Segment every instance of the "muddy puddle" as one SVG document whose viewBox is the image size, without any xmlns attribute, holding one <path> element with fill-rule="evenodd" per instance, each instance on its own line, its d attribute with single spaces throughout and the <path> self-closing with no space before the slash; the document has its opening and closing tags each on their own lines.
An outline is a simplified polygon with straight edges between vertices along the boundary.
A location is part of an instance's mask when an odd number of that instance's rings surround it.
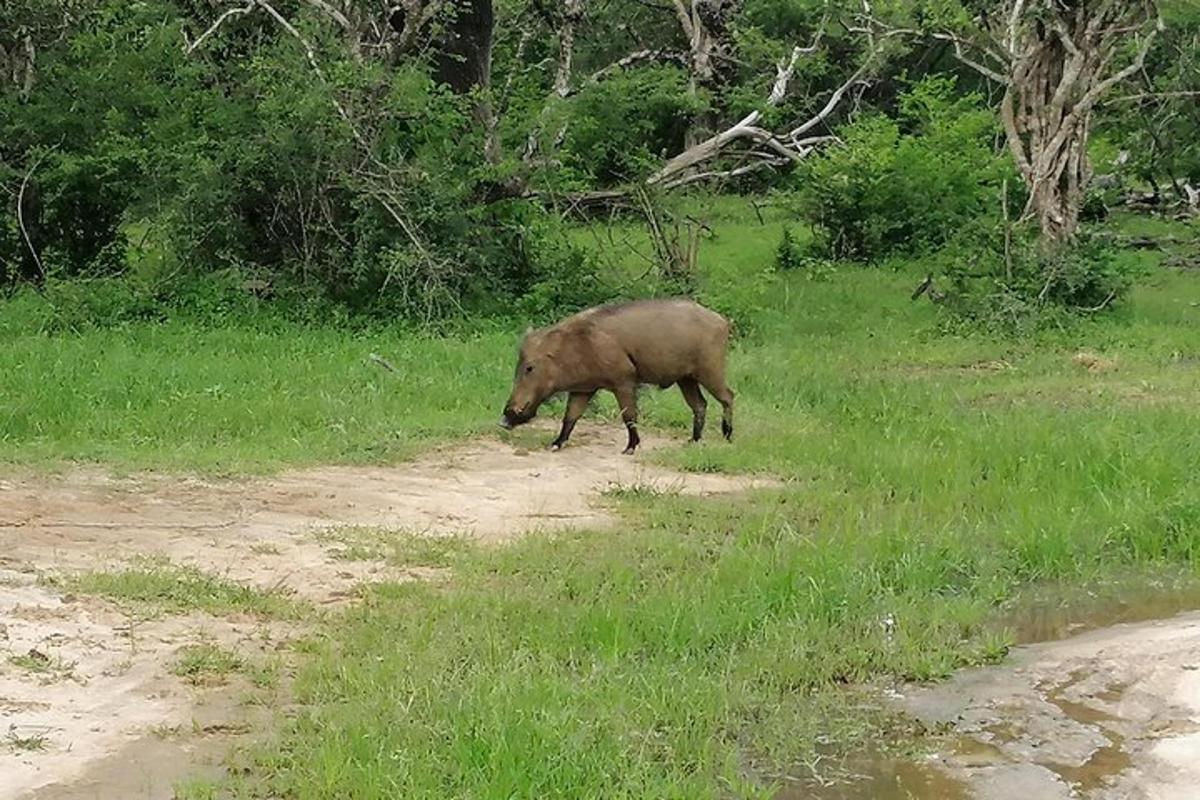
<svg viewBox="0 0 1200 800">
<path fill-rule="evenodd" d="M 1184 612 L 1200 609 L 1200 581 L 1183 576 L 1171 579 L 1142 579 L 1130 577 L 1104 585 L 1071 591 L 1052 588 L 1027 593 L 1002 615 L 999 625 L 1012 633 L 1015 644 L 1032 644 L 1063 639 L 1097 629 L 1120 624 L 1136 623 L 1169 618 Z"/>
<path fill-rule="evenodd" d="M 967 800 L 971 797 L 967 785 L 940 768 L 917 761 L 880 757 L 850 765 L 849 773 L 844 779 L 824 785 L 807 785 L 785 789 L 774 796 L 775 800 L 911 800 L 915 798 L 945 800 Z"/>
<path fill-rule="evenodd" d="M 922 759 L 851 759 L 848 782 L 781 793 L 779 798 L 822 800 L 1060 800 L 1192 800 L 1200 796 L 1200 612 L 1185 610 L 1200 608 L 1200 586 L 1183 578 L 1175 582 L 1124 582 L 1067 596 L 1051 593 L 1027 596 L 1002 623 L 1020 643 L 1002 665 L 965 671 L 938 685 L 901 687 L 894 704 L 929 729 L 945 732 L 927 741 L 932 752 Z"/>
</svg>

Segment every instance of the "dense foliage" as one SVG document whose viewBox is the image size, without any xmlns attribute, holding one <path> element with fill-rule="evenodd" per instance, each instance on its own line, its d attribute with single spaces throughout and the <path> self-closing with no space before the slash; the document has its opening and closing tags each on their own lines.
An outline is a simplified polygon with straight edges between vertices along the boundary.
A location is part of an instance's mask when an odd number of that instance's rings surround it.
<svg viewBox="0 0 1200 800">
<path fill-rule="evenodd" d="M 814 158 L 798 173 L 801 213 L 813 222 L 820 235 L 820 247 L 833 258 L 870 259 L 898 252 L 922 253 L 938 247 L 967 222 L 998 211 L 1000 188 L 1018 183 L 1001 154 L 995 152 L 997 130 L 994 115 L 983 106 L 980 95 L 954 96 L 955 80 L 930 77 L 902 96 L 895 117 L 876 113 L 860 117 L 841 129 L 842 143 Z"/>
<path fill-rule="evenodd" d="M 863 5 L 837 0 L 694 2 L 688 15 L 671 6 L 623 0 L 610 4 L 413 0 L 386 13 L 365 2 L 168 0 L 19 0 L 0 13 L 0 288 L 37 287 L 67 324 L 168 316 L 176 310 L 274 303 L 295 317 L 348 313 L 429 322 L 469 312 L 545 316 L 619 294 L 665 291 L 687 283 L 654 280 L 679 271 L 669 264 L 633 281 L 577 248 L 570 229 L 575 212 L 629 210 L 638 186 L 744 193 L 780 189 L 800 226 L 813 226 L 820 257 L 865 260 L 935 252 L 969 224 L 995 224 L 1003 188 L 1014 217 L 1026 203 L 1025 187 L 1007 150 L 993 83 L 956 59 L 942 30 L 972 31 L 964 5 L 899 2 L 866 17 Z M 1146 68 L 1095 113 L 1101 171 L 1122 170 L 1118 185 L 1154 187 L 1173 202 L 1185 202 L 1200 182 L 1200 119 L 1194 99 L 1198 17 L 1186 4 L 1163 3 L 1167 27 L 1146 56 Z"/>
</svg>

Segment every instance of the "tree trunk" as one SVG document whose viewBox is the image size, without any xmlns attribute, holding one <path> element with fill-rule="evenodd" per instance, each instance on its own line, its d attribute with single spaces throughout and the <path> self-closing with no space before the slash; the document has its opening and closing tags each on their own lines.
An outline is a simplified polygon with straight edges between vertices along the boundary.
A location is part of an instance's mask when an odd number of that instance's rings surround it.
<svg viewBox="0 0 1200 800">
<path fill-rule="evenodd" d="M 1043 241 L 1050 247 L 1073 239 L 1078 231 L 1079 219 L 1092 170 L 1086 153 L 1093 112 L 1098 101 L 1110 88 L 1139 71 L 1158 29 L 1148 26 L 1153 19 L 1143 7 L 1112 2 L 1055 6 L 1043 15 L 1019 2 L 1003 16 L 1009 20 L 1008 34 L 1003 43 L 1011 57 L 1002 74 L 963 57 L 960 38 L 953 38 L 959 58 L 1007 87 L 1000 110 L 1007 141 L 1029 194 L 1023 218 L 1038 220 Z M 1133 60 L 1121 70 L 1109 71 L 1119 48 L 1130 32 L 1138 32 L 1139 46 Z M 996 58 L 995 51 L 986 45 L 983 51 Z M 1031 16 L 1023 23 L 1022 12 Z"/>
<path fill-rule="evenodd" d="M 1040 111 L 1040 130 L 1054 134 L 1041 140 L 1031 150 L 1031 168 L 1025 176 L 1029 194 L 1026 215 L 1037 219 L 1044 240 L 1049 243 L 1069 241 L 1076 235 L 1087 186 L 1091 179 L 1092 171 L 1087 152 L 1088 132 L 1090 125 L 1090 113 L 1083 115 L 1074 122 L 1055 127 L 1052 111 L 1047 103 Z"/>
<path fill-rule="evenodd" d="M 439 50 L 436 62 L 437 78 L 459 94 L 475 93 L 474 116 L 485 136 L 484 155 L 489 163 L 498 163 L 501 155 L 495 116 L 488 95 L 490 89 L 494 22 L 493 0 L 457 0 L 452 5 L 452 18 L 448 21 L 443 43 Z"/>
<path fill-rule="evenodd" d="M 722 78 L 721 59 L 733 50 L 731 22 L 739 7 L 740 0 L 674 0 L 676 15 L 689 46 L 688 69 L 689 73 L 688 94 L 697 104 L 704 93 L 708 95 L 707 102 L 712 103 L 720 89 Z M 717 114 L 713 108 L 709 107 L 694 112 L 685 133 L 684 149 L 688 150 L 707 140 L 717 131 Z"/>
</svg>

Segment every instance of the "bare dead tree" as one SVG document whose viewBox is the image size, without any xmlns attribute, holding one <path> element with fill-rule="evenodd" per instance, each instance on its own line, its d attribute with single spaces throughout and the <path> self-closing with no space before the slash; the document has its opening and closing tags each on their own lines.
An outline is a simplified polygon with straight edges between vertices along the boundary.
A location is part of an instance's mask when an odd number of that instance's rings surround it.
<svg viewBox="0 0 1200 800">
<path fill-rule="evenodd" d="M 820 110 L 806 119 L 797 122 L 780 132 L 769 131 L 761 126 L 762 110 L 754 110 L 732 125 L 692 145 L 668 161 L 647 180 L 648 185 L 674 188 L 704 180 L 723 179 L 770 167 L 776 167 L 803 160 L 819 146 L 837 140 L 834 135 L 818 132 L 854 87 L 862 85 L 876 64 L 881 48 L 881 40 L 897 34 L 886 31 L 877 35 L 872 32 L 868 39 L 868 51 L 862 63 L 830 96 Z M 788 58 L 776 64 L 776 75 L 765 101 L 765 107 L 779 106 L 786 97 L 800 57 L 817 53 L 823 33 L 823 26 L 816 33 L 812 44 L 806 47 L 794 46 Z M 733 168 L 702 171 L 698 168 L 726 154 L 735 145 L 749 147 L 742 154 L 741 163 Z"/>
<path fill-rule="evenodd" d="M 1095 108 L 1109 91 L 1142 70 L 1148 52 L 1162 26 L 1156 0 L 993 0 L 985 12 L 961 30 L 939 30 L 932 35 L 953 45 L 958 60 L 1005 88 L 1000 111 L 1008 145 L 1028 192 L 1028 202 L 1020 218 L 1038 221 L 1044 242 L 1051 244 L 1072 239 L 1076 234 L 1085 191 L 1092 174 L 1086 150 Z"/>
</svg>

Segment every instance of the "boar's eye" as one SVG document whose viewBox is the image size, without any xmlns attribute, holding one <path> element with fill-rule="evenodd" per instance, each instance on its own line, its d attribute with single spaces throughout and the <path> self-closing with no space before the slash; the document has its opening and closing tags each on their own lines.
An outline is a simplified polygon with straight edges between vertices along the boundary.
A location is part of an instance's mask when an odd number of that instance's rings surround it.
<svg viewBox="0 0 1200 800">
<path fill-rule="evenodd" d="M 524 371 L 527 373 L 531 373 L 535 367 L 531 364 L 527 364 Z"/>
</svg>

